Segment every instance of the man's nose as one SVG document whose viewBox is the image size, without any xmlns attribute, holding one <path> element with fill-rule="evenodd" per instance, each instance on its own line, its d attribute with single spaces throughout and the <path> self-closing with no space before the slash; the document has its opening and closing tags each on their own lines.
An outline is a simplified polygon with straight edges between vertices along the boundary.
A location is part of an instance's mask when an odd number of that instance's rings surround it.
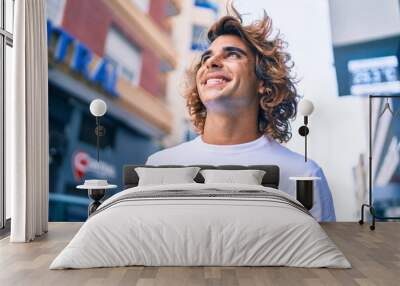
<svg viewBox="0 0 400 286">
<path fill-rule="evenodd" d="M 215 55 L 210 58 L 209 59 L 207 62 L 207 68 L 219 68 L 223 66 L 222 59 L 220 55 Z"/>
</svg>

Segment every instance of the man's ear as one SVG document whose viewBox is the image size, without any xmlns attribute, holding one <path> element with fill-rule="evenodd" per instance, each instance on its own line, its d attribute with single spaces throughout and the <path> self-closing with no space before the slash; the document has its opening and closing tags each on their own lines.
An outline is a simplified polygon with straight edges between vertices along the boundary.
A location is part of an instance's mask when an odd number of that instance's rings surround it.
<svg viewBox="0 0 400 286">
<path fill-rule="evenodd" d="M 264 94 L 266 90 L 265 86 L 264 85 L 264 81 L 260 80 L 259 82 L 258 80 L 258 85 L 257 90 L 259 94 Z"/>
</svg>

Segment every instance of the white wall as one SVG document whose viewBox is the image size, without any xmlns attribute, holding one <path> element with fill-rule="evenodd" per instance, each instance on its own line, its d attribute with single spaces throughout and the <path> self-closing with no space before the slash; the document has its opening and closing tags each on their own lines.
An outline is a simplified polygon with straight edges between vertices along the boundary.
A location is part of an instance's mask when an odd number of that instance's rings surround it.
<svg viewBox="0 0 400 286">
<path fill-rule="evenodd" d="M 313 101 L 316 109 L 310 118 L 309 154 L 323 169 L 327 177 L 333 196 L 338 221 L 348 221 L 355 220 L 358 207 L 355 197 L 355 184 L 353 180 L 352 167 L 356 165 L 360 153 L 366 151 L 367 145 L 366 123 L 365 118 L 364 99 L 353 97 L 338 97 L 337 87 L 334 67 L 331 34 L 329 18 L 329 6 L 327 0 L 282 0 L 278 1 L 274 0 L 239 0 L 235 2 L 240 13 L 250 13 L 250 15 L 244 18 L 245 22 L 261 17 L 263 7 L 273 20 L 274 26 L 280 30 L 289 45 L 288 49 L 296 65 L 296 72 L 300 81 L 298 90 L 304 97 Z M 303 153 L 304 143 L 303 138 L 296 133 L 303 120 L 299 117 L 293 124 L 293 139 L 286 145 L 293 150 Z"/>
<path fill-rule="evenodd" d="M 343 45 L 368 40 L 382 38 L 398 34 L 400 34 L 400 0 L 330 0 L 329 3 L 330 8 L 331 22 L 333 26 L 332 32 L 333 38 L 334 45 Z"/>
</svg>

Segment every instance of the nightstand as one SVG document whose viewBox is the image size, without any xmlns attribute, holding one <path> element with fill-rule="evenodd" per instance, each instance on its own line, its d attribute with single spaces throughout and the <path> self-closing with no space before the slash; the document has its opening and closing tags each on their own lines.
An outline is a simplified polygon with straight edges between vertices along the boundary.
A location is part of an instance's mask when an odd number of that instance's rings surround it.
<svg viewBox="0 0 400 286">
<path fill-rule="evenodd" d="M 314 181 L 322 179 L 319 177 L 309 177 L 303 176 L 305 177 L 289 177 L 290 180 L 295 180 L 296 182 L 296 199 L 308 210 L 309 210 L 313 207 L 314 191 Z"/>
<path fill-rule="evenodd" d="M 111 185 L 107 183 L 107 180 L 85 180 L 84 184 L 76 187 L 78 189 L 87 189 L 89 198 L 90 198 L 94 201 L 88 206 L 88 216 L 90 216 L 101 204 L 101 200 L 104 196 L 107 189 L 113 189 L 117 187 L 116 185 Z"/>
</svg>

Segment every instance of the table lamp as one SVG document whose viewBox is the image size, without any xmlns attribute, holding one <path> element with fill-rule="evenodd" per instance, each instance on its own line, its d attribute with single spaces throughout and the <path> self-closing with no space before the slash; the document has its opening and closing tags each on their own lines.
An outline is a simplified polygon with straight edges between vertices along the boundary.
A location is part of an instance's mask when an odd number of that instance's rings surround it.
<svg viewBox="0 0 400 286">
<path fill-rule="evenodd" d="M 298 104 L 298 110 L 301 115 L 303 115 L 304 119 L 304 125 L 300 127 L 298 131 L 301 136 L 305 137 L 305 152 L 304 154 L 305 162 L 307 162 L 307 136 L 309 133 L 309 128 L 307 127 L 308 123 L 308 116 L 310 116 L 314 110 L 314 106 L 312 102 L 310 100 L 304 99 Z"/>
<path fill-rule="evenodd" d="M 92 179 L 90 180 L 85 180 L 84 184 L 76 187 L 79 189 L 87 189 L 89 197 L 94 201 L 88 206 L 88 214 L 89 216 L 95 212 L 98 207 L 99 207 L 107 189 L 111 189 L 117 186 L 108 184 L 107 180 Z M 94 99 L 90 104 L 90 111 L 92 115 L 96 117 L 96 126 L 95 131 L 97 142 L 96 146 L 97 148 L 97 161 L 99 162 L 100 137 L 105 135 L 105 128 L 100 125 L 100 117 L 106 113 L 107 109 L 107 105 L 103 100 L 99 99 Z"/>
</svg>

